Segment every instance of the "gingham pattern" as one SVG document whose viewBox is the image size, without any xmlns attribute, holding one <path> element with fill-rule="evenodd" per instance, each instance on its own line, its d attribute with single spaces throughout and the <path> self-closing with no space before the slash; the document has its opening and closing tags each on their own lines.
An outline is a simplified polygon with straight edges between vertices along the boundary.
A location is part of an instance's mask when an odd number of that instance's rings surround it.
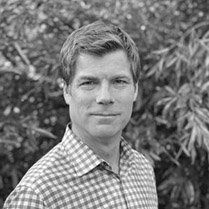
<svg viewBox="0 0 209 209">
<path fill-rule="evenodd" d="M 111 171 L 111 167 L 103 160 L 96 155 L 90 148 L 81 141 L 75 137 L 69 127 L 67 127 L 63 140 L 41 159 L 30 169 L 7 199 L 4 205 L 4 209 L 41 209 L 45 208 L 52 209 L 101 209 L 105 208 L 116 209 L 157 209 L 157 198 L 153 170 L 147 160 L 140 154 L 132 149 L 125 140 L 121 139 L 120 171 L 120 175 L 117 175 Z"/>
</svg>

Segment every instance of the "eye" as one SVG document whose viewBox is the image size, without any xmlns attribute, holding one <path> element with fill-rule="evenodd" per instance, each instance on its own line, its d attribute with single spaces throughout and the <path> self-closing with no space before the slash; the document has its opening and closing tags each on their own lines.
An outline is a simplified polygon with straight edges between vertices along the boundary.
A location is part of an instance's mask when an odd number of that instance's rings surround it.
<svg viewBox="0 0 209 209">
<path fill-rule="evenodd" d="M 81 86 L 85 86 L 94 85 L 96 83 L 93 81 L 85 81 L 80 84 Z"/>
<path fill-rule="evenodd" d="M 114 82 L 114 84 L 120 85 L 124 85 L 127 84 L 127 81 L 123 79 L 115 79 Z"/>
<path fill-rule="evenodd" d="M 97 83 L 93 80 L 84 80 L 86 81 L 82 81 L 79 86 L 84 89 L 90 90 L 94 88 L 95 87 Z"/>
</svg>

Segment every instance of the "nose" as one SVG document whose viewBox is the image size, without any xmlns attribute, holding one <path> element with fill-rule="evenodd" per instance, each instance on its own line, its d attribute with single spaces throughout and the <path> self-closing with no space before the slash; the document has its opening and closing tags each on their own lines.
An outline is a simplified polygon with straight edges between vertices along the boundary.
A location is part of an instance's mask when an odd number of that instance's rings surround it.
<svg viewBox="0 0 209 209">
<path fill-rule="evenodd" d="M 96 102 L 99 104 L 107 105 L 109 104 L 113 104 L 114 102 L 114 100 L 110 91 L 110 88 L 108 84 L 107 83 L 103 83 L 105 84 L 102 84 L 99 90 L 97 95 Z"/>
</svg>

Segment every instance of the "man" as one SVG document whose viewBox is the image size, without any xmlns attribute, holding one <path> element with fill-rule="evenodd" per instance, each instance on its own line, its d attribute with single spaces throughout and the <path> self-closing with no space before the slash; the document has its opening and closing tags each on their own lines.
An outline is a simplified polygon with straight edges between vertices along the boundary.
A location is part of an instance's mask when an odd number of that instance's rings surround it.
<svg viewBox="0 0 209 209">
<path fill-rule="evenodd" d="M 107 25 L 101 22 L 94 22 L 75 31 L 68 37 L 61 50 L 62 74 L 65 84 L 63 91 L 65 100 L 69 107 L 71 122 L 67 127 L 62 141 L 34 165 L 30 169 L 7 199 L 3 208 L 47 208 L 52 209 L 64 208 L 68 209 L 75 208 L 82 209 L 112 208 L 125 209 L 129 208 L 138 209 L 157 209 L 157 198 L 153 170 L 148 161 L 140 154 L 132 149 L 125 140 L 121 137 L 122 131 L 128 122 L 131 116 L 133 103 L 136 99 L 138 90 L 139 70 L 139 59 L 137 49 L 132 39 L 121 29 L 112 25 Z"/>
</svg>

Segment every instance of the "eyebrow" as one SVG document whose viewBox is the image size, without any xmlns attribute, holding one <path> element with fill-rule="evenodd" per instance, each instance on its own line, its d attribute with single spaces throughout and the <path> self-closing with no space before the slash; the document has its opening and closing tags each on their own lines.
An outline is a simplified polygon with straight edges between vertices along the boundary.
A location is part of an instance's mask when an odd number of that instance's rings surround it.
<svg viewBox="0 0 209 209">
<path fill-rule="evenodd" d="M 80 83 L 84 81 L 94 81 L 95 82 L 99 80 L 97 77 L 93 76 L 87 76 L 89 75 L 86 76 L 82 76 L 78 78 L 77 83 Z"/>
<path fill-rule="evenodd" d="M 125 79 L 130 80 L 132 79 L 128 76 L 126 75 L 115 75 L 114 77 L 113 75 L 113 79 L 119 79 L 117 78 L 121 79 Z"/>
<path fill-rule="evenodd" d="M 77 82 L 81 82 L 85 80 L 87 80 L 96 81 L 100 79 L 96 76 L 92 75 L 82 75 L 82 76 L 78 78 Z M 118 79 L 124 79 L 128 81 L 129 82 L 131 82 L 132 78 L 133 77 L 130 77 L 124 74 L 117 74 L 119 75 L 114 75 L 111 77 L 110 78 L 111 80 Z"/>
<path fill-rule="evenodd" d="M 82 76 L 78 78 L 78 81 L 87 80 L 95 80 L 99 79 L 95 76 L 91 76 L 85 75 L 87 76 Z"/>
</svg>

